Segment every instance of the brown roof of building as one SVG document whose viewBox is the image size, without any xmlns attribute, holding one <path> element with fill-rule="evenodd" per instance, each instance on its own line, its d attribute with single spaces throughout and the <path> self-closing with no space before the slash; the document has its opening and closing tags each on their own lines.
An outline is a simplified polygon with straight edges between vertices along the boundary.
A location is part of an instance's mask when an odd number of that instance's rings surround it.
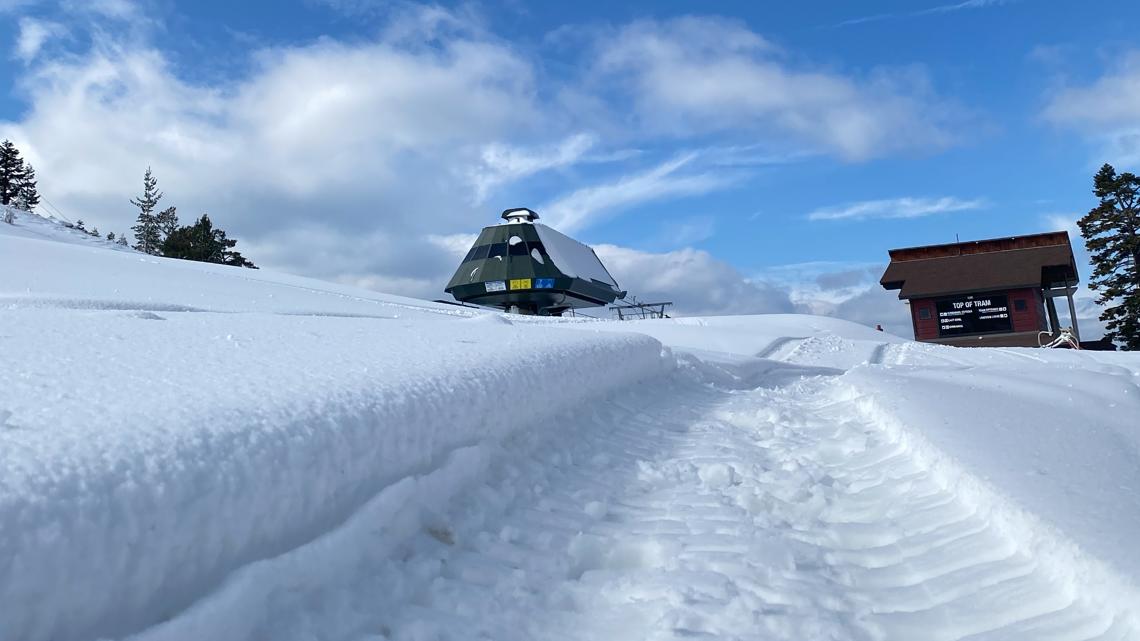
<svg viewBox="0 0 1140 641">
<path fill-rule="evenodd" d="M 1052 232 L 1043 234 L 890 250 L 891 262 L 880 281 L 887 290 L 900 289 L 899 298 L 905 299 L 1026 287 L 1051 287 L 1077 283 L 1078 277 L 1067 232 Z"/>
</svg>

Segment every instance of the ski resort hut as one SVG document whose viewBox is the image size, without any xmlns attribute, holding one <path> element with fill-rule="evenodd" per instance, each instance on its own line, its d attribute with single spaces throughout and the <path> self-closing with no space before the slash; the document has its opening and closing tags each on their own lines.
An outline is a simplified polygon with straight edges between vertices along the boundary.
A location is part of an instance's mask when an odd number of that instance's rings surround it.
<svg viewBox="0 0 1140 641">
<path fill-rule="evenodd" d="M 1022 236 L 889 250 L 890 263 L 880 281 L 886 290 L 899 290 L 899 299 L 909 302 L 915 340 L 961 346 L 1039 346 L 1039 332 L 1047 331 L 1056 336 L 1060 329 L 1054 299 L 1061 296 L 1067 298 L 1073 332 L 1079 338 L 1073 299 L 1078 276 L 1068 234 L 1064 231 Z"/>
<path fill-rule="evenodd" d="M 506 222 L 484 228 L 444 290 L 459 301 L 498 308 L 517 313 L 560 316 L 565 310 L 607 305 L 626 296 L 590 247 L 537 222 L 538 214 L 526 208 L 504 210 L 502 217 Z"/>
</svg>

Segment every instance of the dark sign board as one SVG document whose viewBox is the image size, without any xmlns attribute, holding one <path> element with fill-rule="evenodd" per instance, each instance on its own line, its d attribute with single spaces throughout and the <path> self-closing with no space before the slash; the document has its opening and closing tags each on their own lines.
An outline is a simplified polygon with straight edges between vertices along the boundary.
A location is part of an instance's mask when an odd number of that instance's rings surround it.
<svg viewBox="0 0 1140 641">
<path fill-rule="evenodd" d="M 939 325 L 939 335 L 942 337 L 1012 331 L 1012 322 L 1010 316 L 1007 296 L 1003 294 L 974 294 L 945 299 L 936 302 Z"/>
</svg>

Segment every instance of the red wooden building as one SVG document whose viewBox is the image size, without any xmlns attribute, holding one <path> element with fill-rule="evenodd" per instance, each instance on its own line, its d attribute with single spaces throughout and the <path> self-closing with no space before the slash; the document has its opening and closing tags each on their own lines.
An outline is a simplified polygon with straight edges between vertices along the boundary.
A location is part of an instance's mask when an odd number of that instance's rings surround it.
<svg viewBox="0 0 1140 641">
<path fill-rule="evenodd" d="M 899 298 L 909 303 L 915 340 L 962 346 L 1039 346 L 1039 332 L 1046 331 L 1055 336 L 1060 329 L 1054 298 L 1067 297 L 1074 332 L 1079 337 L 1072 298 L 1078 278 L 1069 237 L 1065 231 L 1032 235 L 889 250 L 890 263 L 880 281 L 884 289 L 899 290 Z"/>
</svg>

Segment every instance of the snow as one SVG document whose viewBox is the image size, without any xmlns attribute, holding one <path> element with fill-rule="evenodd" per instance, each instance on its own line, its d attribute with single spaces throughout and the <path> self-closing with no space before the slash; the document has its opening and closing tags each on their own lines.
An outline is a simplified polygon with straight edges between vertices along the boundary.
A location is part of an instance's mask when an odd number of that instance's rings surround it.
<svg viewBox="0 0 1140 641">
<path fill-rule="evenodd" d="M 1004 495 L 1052 528 L 1063 528 L 1074 543 L 1134 578 L 1140 579 L 1140 548 L 1134 536 L 1140 529 L 1140 377 L 1112 361 L 1136 364 L 1134 355 L 1062 353 L 1082 358 L 1052 359 L 1026 367 L 1029 350 L 1010 350 L 1005 353 L 971 354 L 961 358 L 962 366 L 900 365 L 883 372 L 861 367 L 844 377 L 867 414 L 889 417 L 893 430 L 914 430 L 938 459 L 944 458 L 1001 489 Z"/>
<path fill-rule="evenodd" d="M 66 225 L 57 219 L 45 217 L 10 206 L 0 205 L 0 221 L 6 220 L 6 214 L 11 214 L 13 222 L 0 228 L 2 235 L 11 238 L 26 238 L 51 240 L 91 247 L 97 247 L 119 251 L 134 252 L 129 247 L 125 247 L 101 237 L 94 237 L 87 233 Z"/>
<path fill-rule="evenodd" d="M 599 322 L 544 321 L 412 300 L 275 273 L 167 260 L 119 250 L 47 220 L 21 215 L 16 225 L 0 224 L 0 500 L 0 639 L 592 639 L 1140 639 L 1140 359 L 1136 355 L 1017 349 L 959 349 L 919 344 L 840 320 L 792 315 Z"/>
<path fill-rule="evenodd" d="M 284 551 L 340 522 L 381 489 L 419 471 L 431 469 L 458 448 L 501 439 L 532 421 L 549 419 L 609 389 L 623 387 L 664 369 L 660 346 L 647 337 L 538 328 L 523 333 L 498 323 L 275 315 L 69 310 L 65 313 L 10 305 L 3 315 L 5 362 L 22 364 L 0 373 L 6 419 L 3 435 L 2 557 L 16 560 L 2 588 L 4 638 L 74 638 L 82 632 L 116 635 L 153 621 L 157 607 L 186 606 L 205 586 L 220 581 L 229 570 Z"/>
<path fill-rule="evenodd" d="M 590 247 L 540 223 L 533 223 L 546 251 L 556 267 L 568 276 L 595 280 L 618 289 L 617 284 Z"/>
</svg>

